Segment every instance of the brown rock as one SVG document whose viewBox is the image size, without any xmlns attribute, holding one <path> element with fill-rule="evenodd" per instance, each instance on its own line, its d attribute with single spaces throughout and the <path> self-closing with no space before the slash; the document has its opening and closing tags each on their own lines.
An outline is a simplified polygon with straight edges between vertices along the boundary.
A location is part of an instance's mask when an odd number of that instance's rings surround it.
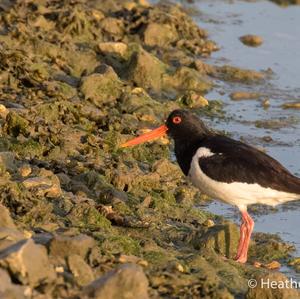
<svg viewBox="0 0 300 299">
<path fill-rule="evenodd" d="M 257 35 L 248 34 L 250 35 L 246 35 L 242 36 L 239 38 L 242 43 L 248 46 L 255 47 L 256 47 L 260 46 L 263 42 L 263 38 Z"/>
<path fill-rule="evenodd" d="M 256 99 L 260 98 L 261 96 L 261 94 L 254 92 L 238 91 L 230 94 L 230 98 L 235 101 L 243 100 Z"/>
<path fill-rule="evenodd" d="M 147 299 L 149 298 L 147 290 L 148 288 L 148 281 L 141 267 L 134 264 L 124 264 L 109 272 L 92 283 L 86 287 L 83 291 L 83 295 L 87 295 L 89 298 L 100 299 L 137 299 L 135 298 L 143 299 Z"/>
<path fill-rule="evenodd" d="M 176 31 L 171 25 L 167 24 L 149 23 L 144 33 L 144 41 L 147 46 L 155 46 L 164 47 L 178 39 L 178 36 Z"/>
<path fill-rule="evenodd" d="M 47 252 L 46 248 L 44 246 L 35 244 L 31 238 L 27 240 L 22 240 L 6 248 L 0 252 L 0 264 L 8 269 L 12 273 L 15 278 L 24 284 L 28 284 L 32 287 L 38 286 L 41 282 L 50 281 L 54 280 L 56 276 L 55 271 L 49 263 Z"/>
<path fill-rule="evenodd" d="M 92 270 L 90 267 L 84 260 L 81 256 L 75 254 L 68 256 L 68 266 L 76 281 L 80 286 L 84 286 L 90 283 L 94 280 L 94 275 Z"/>
<path fill-rule="evenodd" d="M 287 103 L 284 103 L 281 107 L 285 109 L 300 109 L 300 102 L 291 102 Z"/>
<path fill-rule="evenodd" d="M 4 227 L 9 228 L 16 229 L 16 227 L 11 217 L 10 216 L 9 210 L 4 206 L 0 203 L 0 227 L 2 228 Z"/>
<path fill-rule="evenodd" d="M 127 44 L 120 42 L 103 42 L 98 44 L 99 51 L 105 54 L 117 55 L 124 58 L 128 48 Z"/>
<path fill-rule="evenodd" d="M 57 256 L 65 258 L 71 255 L 78 255 L 84 258 L 85 258 L 88 252 L 91 248 L 95 246 L 95 242 L 94 239 L 86 235 L 82 234 L 75 236 L 56 235 L 51 241 L 50 246 L 50 254 L 54 256 Z"/>
</svg>

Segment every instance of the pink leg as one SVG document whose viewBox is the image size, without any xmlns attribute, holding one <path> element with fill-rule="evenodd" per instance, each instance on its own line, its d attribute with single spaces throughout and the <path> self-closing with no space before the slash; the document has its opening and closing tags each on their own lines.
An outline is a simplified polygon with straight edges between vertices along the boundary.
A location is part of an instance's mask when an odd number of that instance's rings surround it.
<svg viewBox="0 0 300 299">
<path fill-rule="evenodd" d="M 236 257 L 235 258 L 236 261 L 241 263 L 245 263 L 247 260 L 247 255 L 251 236 L 254 226 L 254 222 L 253 220 L 248 213 L 244 210 L 245 211 L 241 211 L 242 215 L 242 223 L 240 229 L 240 238 Z"/>
</svg>

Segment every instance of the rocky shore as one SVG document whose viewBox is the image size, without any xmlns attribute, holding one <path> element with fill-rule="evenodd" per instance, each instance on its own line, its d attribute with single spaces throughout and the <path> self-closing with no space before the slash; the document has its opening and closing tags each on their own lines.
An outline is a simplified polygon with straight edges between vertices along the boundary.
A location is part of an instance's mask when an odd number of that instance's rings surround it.
<svg viewBox="0 0 300 299">
<path fill-rule="evenodd" d="M 208 38 L 208 33 L 197 26 L 180 5 L 166 3 L 153 5 L 144 0 L 130 1 L 93 0 L 33 1 L 7 1 L 0 2 L 0 173 L 0 298 L 30 298 L 34 299 L 67 298 L 127 299 L 168 298 L 300 298 L 299 293 L 292 289 L 248 288 L 248 279 L 271 279 L 276 282 L 287 278 L 272 268 L 274 260 L 287 261 L 293 248 L 274 235 L 256 234 L 251 244 L 249 264 L 241 265 L 232 260 L 237 246 L 239 231 L 236 225 L 196 206 L 208 199 L 186 181 L 171 154 L 172 146 L 167 139 L 129 149 L 120 149 L 119 145 L 134 134 L 159 125 L 170 111 L 178 107 L 191 108 L 200 115 L 223 118 L 222 102 L 206 100 L 205 94 L 214 88 L 216 80 L 256 85 L 267 79 L 265 73 L 241 69 L 229 65 L 217 66 L 205 63 L 203 58 L 218 50 L 218 46 Z"/>
</svg>

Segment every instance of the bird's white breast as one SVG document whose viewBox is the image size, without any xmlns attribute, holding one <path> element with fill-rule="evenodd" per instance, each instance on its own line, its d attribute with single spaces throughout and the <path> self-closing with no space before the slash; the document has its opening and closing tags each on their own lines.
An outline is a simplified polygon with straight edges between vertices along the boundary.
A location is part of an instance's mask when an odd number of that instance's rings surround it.
<svg viewBox="0 0 300 299">
<path fill-rule="evenodd" d="M 188 175 L 194 185 L 204 193 L 214 198 L 220 199 L 224 201 L 237 206 L 241 209 L 246 209 L 247 205 L 259 203 L 261 204 L 265 204 L 274 206 L 291 200 L 300 199 L 299 195 L 275 190 L 270 188 L 266 188 L 256 183 L 255 184 L 251 184 L 240 182 L 227 183 L 214 180 L 207 176 L 201 169 L 199 163 L 199 159 L 216 155 L 209 149 L 201 146 L 197 151 L 192 160 L 189 173 Z"/>
</svg>

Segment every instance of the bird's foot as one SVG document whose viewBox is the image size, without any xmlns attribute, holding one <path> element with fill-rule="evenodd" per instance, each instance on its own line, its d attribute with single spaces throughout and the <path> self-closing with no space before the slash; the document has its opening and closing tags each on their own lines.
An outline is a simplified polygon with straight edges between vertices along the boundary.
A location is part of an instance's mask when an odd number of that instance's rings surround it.
<svg viewBox="0 0 300 299">
<path fill-rule="evenodd" d="M 242 256 L 244 255 L 240 256 L 236 256 L 234 260 L 237 262 L 242 263 L 243 264 L 247 262 L 247 256 Z"/>
</svg>

